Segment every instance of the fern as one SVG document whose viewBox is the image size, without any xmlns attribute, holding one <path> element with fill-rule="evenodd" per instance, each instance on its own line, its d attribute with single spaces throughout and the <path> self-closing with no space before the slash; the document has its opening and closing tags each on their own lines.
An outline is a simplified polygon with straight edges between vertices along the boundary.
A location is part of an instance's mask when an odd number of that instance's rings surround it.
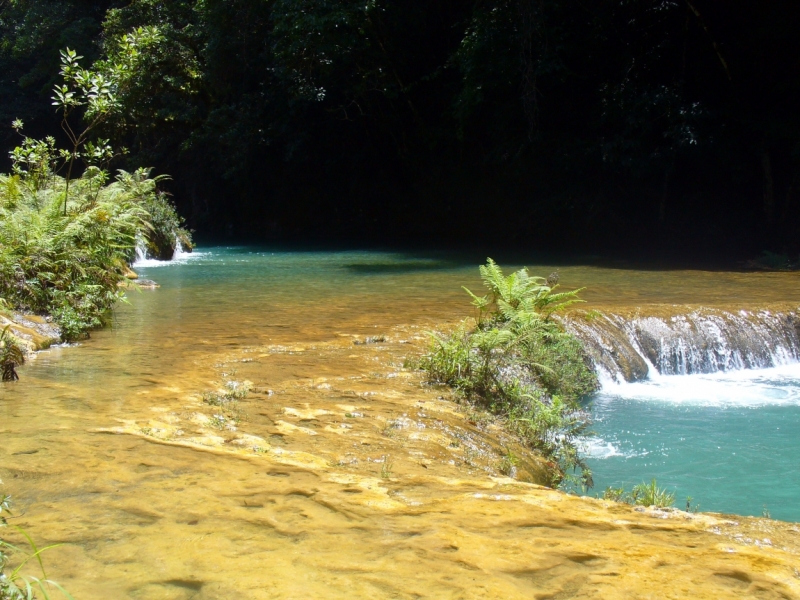
<svg viewBox="0 0 800 600">
<path fill-rule="evenodd" d="M 553 293 L 559 285 L 549 286 L 545 277 L 530 276 L 526 267 L 508 276 L 503 275 L 502 269 L 489 257 L 487 263 L 479 267 L 482 280 L 489 291 L 488 295 L 479 297 L 468 289 L 464 288 L 473 299 L 473 304 L 480 309 L 479 322 L 483 322 L 485 314 L 490 314 L 496 320 L 511 321 L 518 312 L 535 313 L 547 321 L 553 313 L 563 310 L 578 302 L 584 302 L 577 296 L 584 288 L 567 292 Z"/>
<path fill-rule="evenodd" d="M 509 428 L 516 432 L 530 447 L 539 451 L 553 463 L 553 484 L 560 484 L 571 472 L 579 471 L 582 485 L 591 486 L 591 473 L 577 451 L 577 439 L 586 433 L 590 425 L 588 416 L 577 404 L 578 399 L 598 388 L 597 379 L 578 340 L 563 330 L 551 316 L 580 300 L 577 294 L 582 290 L 554 293 L 556 286 L 548 286 L 546 278 L 531 276 L 525 268 L 506 276 L 492 259 L 480 267 L 480 275 L 489 293 L 480 297 L 464 287 L 479 312 L 476 326 L 471 327 L 465 322 L 449 336 L 434 335 L 429 353 L 421 359 L 420 366 L 427 371 L 430 380 L 452 386 L 463 399 L 488 409 L 504 418 Z"/>
<path fill-rule="evenodd" d="M 25 353 L 22 347 L 14 336 L 9 332 L 10 326 L 6 326 L 0 334 L 0 371 L 2 374 L 2 381 L 13 381 L 19 379 L 15 369 L 25 363 Z"/>
<path fill-rule="evenodd" d="M 64 179 L 51 173 L 32 182 L 26 170 L 10 176 L 0 175 L 0 294 L 13 308 L 52 314 L 61 327 L 64 339 L 69 340 L 88 335 L 88 331 L 103 324 L 107 311 L 123 296 L 119 288 L 127 261 L 132 257 L 137 235 L 145 235 L 152 230 L 148 208 L 157 194 L 156 185 L 159 178 L 150 178 L 147 170 L 141 169 L 131 173 L 120 171 L 114 181 L 108 183 L 106 174 L 95 168 L 89 168 L 80 179 L 72 180 L 66 215 L 63 211 L 66 183 Z"/>
</svg>

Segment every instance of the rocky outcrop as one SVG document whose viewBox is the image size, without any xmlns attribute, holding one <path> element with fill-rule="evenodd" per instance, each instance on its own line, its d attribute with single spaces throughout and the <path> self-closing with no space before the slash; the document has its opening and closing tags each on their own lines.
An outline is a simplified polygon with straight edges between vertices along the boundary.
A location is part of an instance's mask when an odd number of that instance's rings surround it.
<svg viewBox="0 0 800 600">
<path fill-rule="evenodd" d="M 8 326 L 10 331 L 21 343 L 29 354 L 46 348 L 61 341 L 61 332 L 57 325 L 48 317 L 43 316 L 13 312 L 0 313 L 0 331 Z"/>
</svg>

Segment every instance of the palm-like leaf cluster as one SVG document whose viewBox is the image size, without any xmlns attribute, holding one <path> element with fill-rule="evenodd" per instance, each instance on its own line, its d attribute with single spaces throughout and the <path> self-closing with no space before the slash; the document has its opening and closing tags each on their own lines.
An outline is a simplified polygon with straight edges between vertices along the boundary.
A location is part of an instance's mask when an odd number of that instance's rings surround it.
<svg viewBox="0 0 800 600">
<path fill-rule="evenodd" d="M 127 173 L 123 171 L 109 185 L 105 171 L 89 167 L 82 177 L 72 182 L 66 215 L 63 208 L 66 189 L 65 179 L 50 173 L 44 186 L 39 178 L 34 182 L 24 174 L 0 175 L 0 296 L 15 308 L 53 315 L 61 327 L 64 339 L 75 339 L 102 324 L 103 316 L 123 294 L 117 285 L 123 278 L 127 262 L 133 254 L 137 236 L 150 230 L 149 215 L 145 206 L 156 194 L 157 179 L 150 179 L 146 170 Z"/>
<path fill-rule="evenodd" d="M 577 452 L 577 439 L 586 433 L 590 424 L 588 416 L 578 405 L 579 398 L 597 389 L 597 379 L 579 341 L 565 331 L 551 316 L 577 302 L 579 290 L 556 293 L 544 278 L 531 276 L 524 268 L 506 277 L 494 260 L 488 259 L 486 265 L 480 267 L 481 276 L 489 294 L 480 297 L 465 288 L 479 311 L 477 323 L 463 322 L 455 332 L 446 336 L 435 336 L 430 351 L 422 360 L 422 367 L 428 371 L 431 380 L 453 386 L 466 400 L 476 403 L 505 418 L 508 425 L 530 445 L 551 460 L 554 483 L 559 483 L 577 469 L 584 485 L 591 485 L 591 474 Z"/>
<path fill-rule="evenodd" d="M 0 371 L 2 381 L 13 381 L 19 379 L 15 369 L 25 363 L 25 353 L 22 347 L 10 332 L 10 327 L 6 326 L 0 334 Z"/>
</svg>

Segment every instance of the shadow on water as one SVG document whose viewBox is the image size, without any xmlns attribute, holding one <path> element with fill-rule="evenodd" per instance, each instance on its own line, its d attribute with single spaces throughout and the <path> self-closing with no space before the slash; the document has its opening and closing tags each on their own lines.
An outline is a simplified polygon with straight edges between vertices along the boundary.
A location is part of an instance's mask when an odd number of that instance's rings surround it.
<svg viewBox="0 0 800 600">
<path fill-rule="evenodd" d="M 385 274 L 390 275 L 412 273 L 417 272 L 444 271 L 467 266 L 468 263 L 463 263 L 454 261 L 436 260 L 410 260 L 401 262 L 368 262 L 352 263 L 344 265 L 344 268 L 356 274 L 371 275 L 380 275 Z"/>
<path fill-rule="evenodd" d="M 553 268 L 586 267 L 622 272 L 629 271 L 660 273 L 676 271 L 691 271 L 737 273 L 761 273 L 792 272 L 792 269 L 771 269 L 755 260 L 743 261 L 725 257 L 678 254 L 646 253 L 636 255 L 607 253 L 603 254 L 549 250 L 545 248 L 533 248 L 526 246 L 512 247 L 501 244 L 466 244 L 432 245 L 408 243 L 391 245 L 359 244 L 339 244 L 309 241 L 288 243 L 226 245 L 222 240 L 217 240 L 229 255 L 277 254 L 364 253 L 390 255 L 392 259 L 379 262 L 355 262 L 342 266 L 354 274 L 404 274 L 442 271 L 484 264 L 487 257 L 492 257 L 498 264 L 522 266 L 548 265 Z M 215 246 L 210 242 L 202 246 Z"/>
</svg>

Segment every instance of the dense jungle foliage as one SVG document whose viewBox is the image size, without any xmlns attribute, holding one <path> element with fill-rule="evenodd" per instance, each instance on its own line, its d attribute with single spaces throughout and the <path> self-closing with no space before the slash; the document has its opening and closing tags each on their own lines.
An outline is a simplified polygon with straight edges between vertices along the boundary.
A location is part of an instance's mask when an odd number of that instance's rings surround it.
<svg viewBox="0 0 800 600">
<path fill-rule="evenodd" d="M 97 129 L 112 142 L 131 148 L 124 169 L 151 166 L 174 175 L 172 189 L 181 211 L 200 232 L 266 239 L 335 238 L 382 240 L 497 241 L 536 247 L 583 249 L 679 248 L 721 253 L 768 250 L 795 254 L 800 248 L 800 67 L 796 45 L 800 8 L 796 2 L 713 2 L 709 0 L 488 0 L 476 3 L 368 0 L 3 0 L 0 4 L 0 124 L 20 117 L 38 138 L 50 131 L 50 96 L 60 48 L 71 47 L 90 59 L 117 60 L 121 35 L 141 26 L 153 34 L 140 56 L 142 66 L 120 96 L 126 118 L 104 123 Z"/>
<path fill-rule="evenodd" d="M 145 236 L 150 230 L 148 204 L 167 202 L 156 192 L 156 180 L 149 178 L 146 169 L 130 173 L 121 171 L 114 182 L 105 185 L 105 174 L 98 169 L 87 169 L 81 178 L 72 182 L 72 192 L 64 214 L 65 178 L 50 174 L 44 183 L 35 186 L 28 177 L 17 175 L 0 175 L 0 296 L 14 308 L 53 316 L 65 341 L 84 337 L 91 329 L 103 326 L 108 310 L 125 295 L 119 284 L 126 279 L 127 263 L 132 258 L 137 236 Z"/>
<path fill-rule="evenodd" d="M 448 384 L 460 398 L 502 417 L 507 428 L 550 461 L 553 485 L 558 485 L 565 481 L 575 481 L 585 487 L 592 487 L 592 475 L 577 449 L 581 437 L 587 435 L 590 424 L 589 415 L 578 405 L 578 399 L 598 389 L 598 380 L 579 341 L 564 330 L 552 315 L 578 301 L 579 290 L 556 293 L 557 284 L 540 277 L 530 276 L 525 268 L 506 277 L 490 258 L 479 270 L 489 294 L 479 297 L 467 290 L 479 312 L 478 319 L 465 321 L 451 334 L 434 337 L 430 351 L 420 362 L 432 382 Z"/>
<path fill-rule="evenodd" d="M 121 96 L 141 70 L 140 51 L 153 41 L 153 32 L 141 28 L 118 37 L 118 53 L 88 69 L 81 67 L 81 56 L 69 48 L 60 51 L 60 82 L 52 90 L 51 102 L 59 116 L 68 147 L 60 147 L 53 136 L 36 139 L 23 134 L 24 122 L 15 118 L 10 126 L 22 140 L 10 153 L 11 174 L 0 174 L 0 299 L 3 307 L 51 315 L 60 326 L 62 338 L 67 341 L 88 335 L 89 330 L 102 326 L 110 308 L 125 295 L 121 287 L 139 242 L 161 258 L 170 258 L 179 238 L 190 244 L 189 234 L 168 198 L 155 185 L 166 176 L 150 178 L 148 169 L 140 168 L 133 172 L 120 171 L 110 183 L 109 164 L 126 150 L 115 151 L 107 139 L 98 138 L 92 131 L 122 114 Z M 4 380 L 17 379 L 15 368 L 22 363 L 15 340 L 4 330 L 0 357 Z"/>
</svg>

